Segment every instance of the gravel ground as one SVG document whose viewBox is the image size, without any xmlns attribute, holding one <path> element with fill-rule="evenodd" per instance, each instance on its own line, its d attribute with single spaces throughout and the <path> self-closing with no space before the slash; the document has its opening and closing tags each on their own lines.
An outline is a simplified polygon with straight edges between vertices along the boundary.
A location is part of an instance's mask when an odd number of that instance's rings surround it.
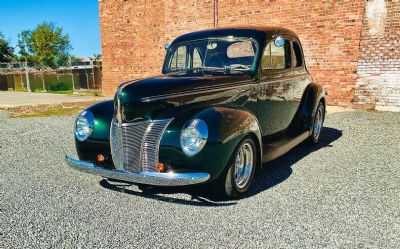
<svg viewBox="0 0 400 249">
<path fill-rule="evenodd" d="M 73 117 L 60 117 L 21 119 L 8 119 L 0 112 L 0 248 L 92 248 L 123 248 L 186 247 L 286 248 L 400 248 L 400 113 L 356 112 L 328 114 L 320 145 L 316 147 L 298 147 L 282 158 L 267 165 L 256 178 L 251 192 L 244 199 L 233 201 L 218 200 L 197 189 L 157 189 L 143 193 L 134 186 L 111 185 L 98 177 L 76 172 L 66 166 L 63 160 L 64 154 L 75 154 L 72 131 Z"/>
</svg>

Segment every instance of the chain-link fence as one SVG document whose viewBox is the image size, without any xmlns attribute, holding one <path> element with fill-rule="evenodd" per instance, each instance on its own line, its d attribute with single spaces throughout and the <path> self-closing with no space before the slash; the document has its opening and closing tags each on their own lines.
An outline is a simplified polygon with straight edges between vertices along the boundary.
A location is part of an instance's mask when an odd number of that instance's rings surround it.
<svg viewBox="0 0 400 249">
<path fill-rule="evenodd" d="M 97 61 L 98 62 L 84 62 L 78 63 L 67 68 L 62 68 L 54 70 L 50 69 L 37 69 L 33 67 L 26 67 L 26 63 L 0 63 L 0 90 L 26 91 L 30 89 L 32 91 L 63 92 L 82 90 L 100 90 L 102 86 L 102 70 L 101 63 Z"/>
</svg>

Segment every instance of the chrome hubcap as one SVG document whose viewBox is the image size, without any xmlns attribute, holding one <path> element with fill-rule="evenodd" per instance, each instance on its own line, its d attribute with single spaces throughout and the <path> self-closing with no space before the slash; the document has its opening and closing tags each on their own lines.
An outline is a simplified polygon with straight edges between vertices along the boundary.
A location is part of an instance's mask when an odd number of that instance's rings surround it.
<svg viewBox="0 0 400 249">
<path fill-rule="evenodd" d="M 249 143 L 244 143 L 239 149 L 236 157 L 235 164 L 235 183 L 238 188 L 242 188 L 246 187 L 250 179 L 254 164 L 254 157 L 253 148 L 251 144 Z"/>
<path fill-rule="evenodd" d="M 318 108 L 315 119 L 314 128 L 314 139 L 317 140 L 319 138 L 323 123 L 324 109 L 322 106 Z"/>
</svg>

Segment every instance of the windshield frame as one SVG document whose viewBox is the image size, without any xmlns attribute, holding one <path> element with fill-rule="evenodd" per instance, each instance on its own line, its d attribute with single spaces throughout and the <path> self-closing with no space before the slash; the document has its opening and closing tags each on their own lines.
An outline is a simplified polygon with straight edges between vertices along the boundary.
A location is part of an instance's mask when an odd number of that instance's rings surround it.
<svg viewBox="0 0 400 249">
<path fill-rule="evenodd" d="M 254 75 L 257 70 L 257 63 L 260 51 L 260 47 L 259 42 L 255 37 L 247 36 L 223 35 L 225 36 L 211 36 L 198 39 L 189 40 L 181 41 L 177 43 L 173 43 L 166 51 L 166 55 L 165 56 L 162 70 L 162 74 L 171 74 L 176 73 L 180 74 L 198 69 L 202 71 L 205 70 L 206 72 L 209 67 L 195 68 L 189 68 L 182 70 L 168 70 L 169 65 L 168 65 L 174 54 L 175 49 L 180 46 L 184 44 L 207 40 L 213 40 L 223 39 L 228 40 L 247 41 L 251 41 L 255 45 L 254 58 L 250 68 L 247 70 L 240 70 L 243 74 L 247 74 Z M 236 75 L 229 70 L 225 70 L 224 74 L 231 75 Z M 225 68 L 217 68 L 221 71 Z M 235 72 L 240 72 L 237 70 L 232 70 Z"/>
</svg>

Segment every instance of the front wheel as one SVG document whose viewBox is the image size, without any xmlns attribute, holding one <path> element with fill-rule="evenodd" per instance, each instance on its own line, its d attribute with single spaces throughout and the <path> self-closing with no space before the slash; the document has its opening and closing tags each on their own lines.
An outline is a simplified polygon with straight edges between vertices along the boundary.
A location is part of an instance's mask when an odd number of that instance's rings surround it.
<svg viewBox="0 0 400 249">
<path fill-rule="evenodd" d="M 236 148 L 229 162 L 227 170 L 224 171 L 217 182 L 217 187 L 224 196 L 230 198 L 237 198 L 241 196 L 246 193 L 250 186 L 252 182 L 256 168 L 257 158 L 257 150 L 254 141 L 250 138 L 245 138 Z"/>
<path fill-rule="evenodd" d="M 325 115 L 325 107 L 323 103 L 321 102 L 319 102 L 316 113 L 314 117 L 313 125 L 311 134 L 308 140 L 309 144 L 316 144 L 319 142 L 322 129 L 324 121 Z"/>
</svg>

